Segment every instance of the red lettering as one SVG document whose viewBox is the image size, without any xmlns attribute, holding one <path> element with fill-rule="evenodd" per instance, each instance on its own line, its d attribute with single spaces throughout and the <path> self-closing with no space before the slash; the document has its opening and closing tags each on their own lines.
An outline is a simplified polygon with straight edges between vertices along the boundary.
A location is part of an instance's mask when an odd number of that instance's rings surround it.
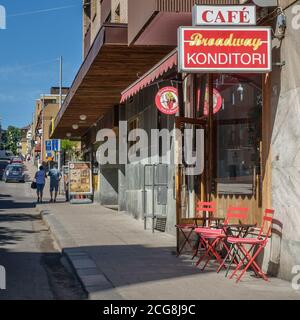
<svg viewBox="0 0 300 320">
<path fill-rule="evenodd" d="M 216 17 L 215 22 L 220 22 L 225 23 L 226 22 L 224 17 L 222 13 L 223 12 L 219 12 Z"/>
<path fill-rule="evenodd" d="M 208 16 L 209 12 L 211 14 L 213 14 L 213 11 L 209 10 L 205 11 L 204 11 L 202 15 L 203 22 L 204 21 L 208 23 L 214 22 L 213 21 L 212 19 L 210 20 L 209 21 Z"/>
<path fill-rule="evenodd" d="M 249 12 L 250 11 L 241 11 L 240 14 L 240 23 L 250 23 Z"/>
<path fill-rule="evenodd" d="M 231 23 L 232 23 L 236 20 L 238 12 L 236 11 L 228 11 L 228 22 Z"/>
</svg>

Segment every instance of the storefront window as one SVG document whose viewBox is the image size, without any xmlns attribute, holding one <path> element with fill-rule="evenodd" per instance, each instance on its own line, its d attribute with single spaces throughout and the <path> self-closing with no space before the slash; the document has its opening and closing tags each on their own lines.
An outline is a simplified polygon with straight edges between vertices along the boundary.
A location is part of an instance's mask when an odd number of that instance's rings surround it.
<svg viewBox="0 0 300 320">
<path fill-rule="evenodd" d="M 218 194 L 238 194 L 251 195 L 255 194 L 257 181 L 260 174 L 260 159 L 262 100 L 262 84 L 260 75 L 230 75 L 219 75 L 214 77 L 214 126 L 213 130 L 214 134 L 215 156 L 215 188 Z"/>
</svg>

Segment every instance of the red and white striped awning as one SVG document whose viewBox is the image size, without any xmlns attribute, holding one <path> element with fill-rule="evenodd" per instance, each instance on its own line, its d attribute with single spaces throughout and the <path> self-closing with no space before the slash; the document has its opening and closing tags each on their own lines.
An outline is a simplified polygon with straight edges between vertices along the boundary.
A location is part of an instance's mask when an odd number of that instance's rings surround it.
<svg viewBox="0 0 300 320">
<path fill-rule="evenodd" d="M 130 86 L 122 92 L 121 97 L 121 103 L 124 103 L 127 99 L 131 97 L 163 75 L 165 73 L 172 68 L 177 65 L 177 49 L 173 51 L 150 70 Z"/>
</svg>

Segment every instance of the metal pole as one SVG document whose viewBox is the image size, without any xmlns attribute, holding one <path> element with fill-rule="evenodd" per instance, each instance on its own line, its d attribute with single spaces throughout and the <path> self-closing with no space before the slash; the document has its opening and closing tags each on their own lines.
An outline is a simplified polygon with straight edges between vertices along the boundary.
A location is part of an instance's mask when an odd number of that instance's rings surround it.
<svg viewBox="0 0 300 320">
<path fill-rule="evenodd" d="M 63 58 L 64 57 L 60 56 L 60 76 L 59 97 L 59 110 L 61 110 L 62 106 L 62 94 L 63 76 Z M 58 170 L 61 171 L 61 141 L 59 140 L 58 157 Z"/>
<path fill-rule="evenodd" d="M 42 127 L 41 144 L 41 165 L 43 165 L 44 155 L 44 109 L 45 105 L 44 100 L 44 93 L 42 96 Z"/>
<path fill-rule="evenodd" d="M 61 110 L 62 104 L 62 92 L 63 76 L 63 58 L 64 57 L 60 56 L 60 77 L 59 84 L 60 82 L 59 89 L 59 107 Z"/>
<path fill-rule="evenodd" d="M 207 191 L 209 192 L 208 197 L 208 201 L 212 201 L 212 194 L 213 174 L 213 106 L 213 74 L 209 74 L 208 76 L 209 96 L 209 115 L 208 119 L 209 135 L 209 166 L 208 175 L 209 173 L 208 180 L 208 189 Z"/>
<path fill-rule="evenodd" d="M 143 190 L 143 207 L 144 223 L 144 230 L 148 229 L 147 228 L 147 211 L 145 206 L 146 204 L 146 199 L 145 201 L 146 195 L 146 171 L 147 165 L 145 165 L 144 168 L 144 176 L 143 185 L 144 183 Z"/>
<path fill-rule="evenodd" d="M 155 197 L 154 199 L 155 195 L 155 170 L 156 166 L 154 164 L 152 168 L 152 172 L 153 170 L 152 175 L 153 173 L 152 178 L 152 233 L 156 232 L 155 231 Z"/>
</svg>

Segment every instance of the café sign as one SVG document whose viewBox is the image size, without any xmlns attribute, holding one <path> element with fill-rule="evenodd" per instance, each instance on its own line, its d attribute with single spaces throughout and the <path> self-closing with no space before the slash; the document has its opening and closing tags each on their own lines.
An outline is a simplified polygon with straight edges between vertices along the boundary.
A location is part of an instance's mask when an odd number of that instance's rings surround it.
<svg viewBox="0 0 300 320">
<path fill-rule="evenodd" d="M 167 115 L 172 115 L 176 114 L 179 110 L 179 103 L 178 92 L 177 88 L 168 86 L 170 87 L 165 87 L 159 90 L 156 96 L 155 101 L 156 106 L 159 111 Z"/>
<path fill-rule="evenodd" d="M 271 28 L 267 27 L 227 27 L 223 28 L 219 27 L 180 27 L 178 31 L 178 38 L 179 42 L 178 51 L 178 60 L 179 72 L 225 72 L 229 73 L 238 72 L 267 72 L 271 71 L 272 64 L 271 51 Z"/>
<path fill-rule="evenodd" d="M 249 25 L 256 25 L 256 7 L 252 5 L 248 6 L 202 6 L 196 5 L 193 9 L 193 26 L 215 26 L 226 25 L 231 26 L 238 25 L 242 26 Z"/>
</svg>

